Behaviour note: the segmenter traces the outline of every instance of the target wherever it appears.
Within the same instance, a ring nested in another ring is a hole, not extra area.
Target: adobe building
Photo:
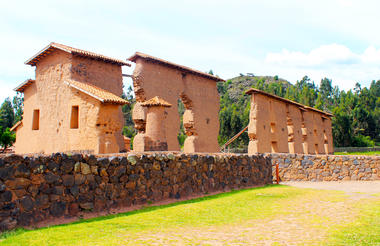
[[[248,154],[267,153],[291,153],[314,154],[334,154],[333,146],[331,120],[332,114],[315,109],[284,98],[280,97],[252,88],[245,93],[251,95],[250,119],[248,129],[249,141]]]
[[[15,153],[47,153],[73,151],[96,153],[113,153],[125,150],[125,143],[121,132],[123,124],[123,116],[120,106],[129,102],[121,98],[123,85],[122,80],[122,66],[131,66],[127,62],[86,51],[55,43],[52,43],[24,63],[35,67],[35,80],[27,80],[14,90],[24,93],[24,110],[23,119],[12,128],[16,133]]]
[[[173,107],[167,108],[167,117],[165,127],[166,138],[169,151],[179,151],[180,148],[177,137],[180,130],[180,116],[178,112],[178,100],[182,101],[185,107],[183,119],[183,123],[187,137],[184,144],[184,152],[219,152],[220,148],[217,139],[219,131],[219,96],[216,83],[224,80],[215,76],[205,73],[180,65],[176,64],[142,53],[137,52],[128,60],[136,63],[132,78],[137,102],[134,107],[132,116],[135,123],[135,127],[142,135],[146,130],[146,119],[147,115],[146,110],[142,105],[143,102],[150,98],[157,96],[165,99]],[[134,141],[134,149],[142,147],[135,146]]]

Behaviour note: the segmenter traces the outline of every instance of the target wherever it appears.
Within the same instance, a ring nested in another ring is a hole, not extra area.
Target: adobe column
[[[140,106],[147,107],[146,123],[145,140],[145,147],[144,151],[167,151],[168,149],[165,130],[165,122],[166,116],[165,107],[171,107],[172,105],[167,102],[158,96],[157,96],[153,98],[142,103]]]

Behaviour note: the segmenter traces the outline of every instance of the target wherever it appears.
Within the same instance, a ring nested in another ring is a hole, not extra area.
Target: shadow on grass
[[[270,184],[265,186],[236,190],[232,190],[228,192],[218,193],[220,194],[211,195],[193,199],[181,201],[163,205],[146,205],[149,207],[143,207],[143,208],[123,213],[101,216],[93,218],[85,219],[80,219],[74,222],[63,224],[50,226],[36,229],[30,229],[18,228],[14,230],[6,232],[0,235],[0,239],[5,239],[11,236],[19,235],[29,231],[37,230],[41,231],[46,230],[52,228],[56,228],[63,227],[68,225],[72,225],[85,223],[89,223],[99,221],[109,220],[118,217],[127,216],[144,213],[162,209],[173,207],[180,205],[188,204],[197,203],[209,200],[212,200],[224,197],[228,197],[235,194],[247,192],[254,190],[262,189],[266,189],[274,187],[283,188],[290,186],[284,185]]]

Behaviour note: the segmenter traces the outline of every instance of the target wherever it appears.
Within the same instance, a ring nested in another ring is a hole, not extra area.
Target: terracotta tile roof
[[[123,104],[129,104],[129,102],[114,94],[108,91],[90,84],[76,81],[74,80],[66,80],[65,83],[69,86],[78,90],[102,102],[103,103],[109,103],[125,105]]]
[[[16,122],[14,126],[11,127],[13,128],[10,128],[11,133],[12,131],[16,131],[19,126],[22,126],[22,120],[21,120],[17,122],[17,124]]]
[[[128,60],[134,62],[136,62],[137,58],[142,58],[142,59],[157,63],[176,69],[202,77],[219,82],[224,82],[226,81],[222,79],[213,75],[206,73],[184,66],[173,63],[162,59],[145,54],[140,52],[136,52],[134,55],[127,59]]]
[[[143,106],[156,106],[171,107],[172,105],[166,101],[161,98],[157,96],[154,96],[156,97],[150,99],[146,101],[141,104]]]
[[[298,106],[301,110],[307,111],[309,110],[314,111],[320,113],[329,117],[332,117],[333,115],[333,114],[320,110],[304,105],[294,101],[277,96],[254,88],[251,88],[244,93],[246,94],[261,94],[278,100],[291,104]]]
[[[117,59],[109,57],[99,54],[79,49],[64,45],[52,42],[42,50],[24,63],[28,65],[35,66],[39,61],[39,60],[46,56],[55,50],[61,50],[68,53],[75,55],[86,57],[91,59],[100,60],[104,61],[104,62],[116,64],[122,66],[131,66],[130,64],[122,60]]]
[[[32,79],[28,79],[26,80],[18,86],[15,88],[14,89],[15,91],[20,92],[24,92],[25,89],[35,82],[36,81]]]

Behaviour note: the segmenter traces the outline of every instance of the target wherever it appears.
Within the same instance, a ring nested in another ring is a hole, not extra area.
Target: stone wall
[[[212,192],[262,185],[272,183],[271,163],[269,158],[261,155],[255,156],[226,154],[204,155],[161,152],[162,153],[122,154],[115,156],[107,156],[54,154],[49,156],[29,156],[9,155],[0,157],[0,230],[8,230],[18,227],[35,227],[41,224],[51,224],[58,223],[62,219],[66,219],[82,217],[87,214],[99,212],[108,212],[112,209],[142,204],[148,204],[173,198],[177,199],[206,194]]]
[[[272,164],[279,163],[279,175],[281,181],[329,181],[362,180],[380,180],[380,156],[353,156],[321,155],[286,154],[268,154],[267,157],[271,158]],[[273,178],[276,179],[276,169],[273,167]]]

